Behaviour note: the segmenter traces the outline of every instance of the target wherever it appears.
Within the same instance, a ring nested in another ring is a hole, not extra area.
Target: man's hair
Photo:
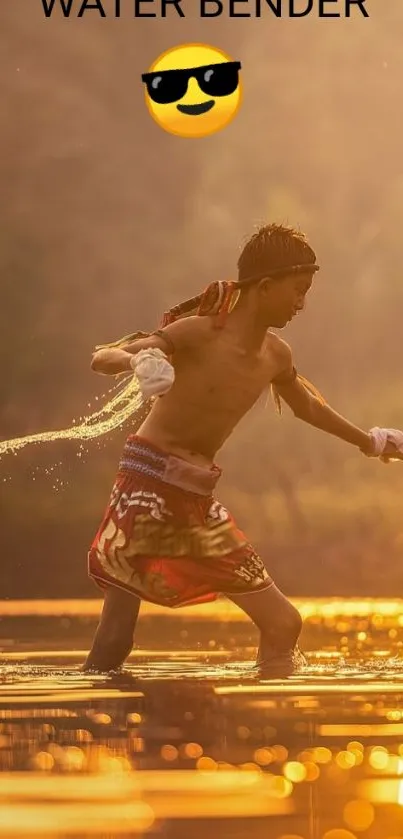
[[[319,268],[316,264],[316,254],[309,245],[304,234],[290,227],[274,224],[270,224],[262,227],[255,233],[251,237],[244,247],[238,260],[238,283],[261,279],[265,276],[279,276],[297,271],[301,273],[306,265],[305,271],[314,273]]]

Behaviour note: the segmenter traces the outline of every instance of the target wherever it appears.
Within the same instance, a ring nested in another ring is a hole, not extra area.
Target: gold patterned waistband
[[[119,472],[133,472],[144,475],[177,487],[186,491],[205,496],[211,495],[222,473],[220,468],[214,463],[211,468],[198,466],[176,456],[159,449],[144,439],[136,435],[131,435],[126,442],[119,465]]]

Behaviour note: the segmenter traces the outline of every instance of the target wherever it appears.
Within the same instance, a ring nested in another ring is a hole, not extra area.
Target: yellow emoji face
[[[239,78],[240,62],[233,61],[230,56],[220,49],[201,44],[188,44],[172,48],[165,52],[156,59],[142,79],[146,86],[145,97],[147,108],[157,124],[169,133],[183,137],[198,138],[210,135],[224,128],[232,121],[239,109],[242,98],[242,86]]]

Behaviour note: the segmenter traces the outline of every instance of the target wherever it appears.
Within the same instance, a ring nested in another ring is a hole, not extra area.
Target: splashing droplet
[[[126,420],[139,409],[143,402],[137,379],[131,375],[126,377],[114,388],[108,391],[107,395],[114,394],[110,400],[99,410],[89,416],[80,419],[78,426],[75,420],[72,421],[72,427],[57,431],[44,432],[6,441],[0,442],[0,456],[9,453],[16,455],[17,451],[32,443],[52,442],[58,440],[91,440],[107,434],[116,429],[122,427]]]

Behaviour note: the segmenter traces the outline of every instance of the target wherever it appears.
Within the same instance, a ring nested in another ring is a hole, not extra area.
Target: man
[[[290,347],[268,328],[284,328],[303,307],[317,269],[316,256],[303,235],[287,227],[267,225],[254,234],[238,258],[238,283],[213,284],[204,294],[170,311],[162,329],[151,335],[99,350],[93,355],[92,370],[109,375],[135,371],[145,398],[153,396],[152,408],[138,430],[126,442],[110,502],[89,554],[89,574],[106,593],[102,617],[84,669],[110,670],[118,668],[130,653],[141,598],[172,607],[213,600],[222,592],[249,615],[261,633],[258,661],[261,674],[284,677],[305,661],[296,644],[303,624],[299,613],[275,585],[264,564],[226,510],[213,498],[213,490],[221,473],[214,458],[243,416],[249,411],[265,389],[272,386],[298,418],[357,447],[368,456],[399,456],[388,430],[376,429],[367,434],[329,408],[316,390],[296,372]],[[196,307],[199,314],[174,319]]]

